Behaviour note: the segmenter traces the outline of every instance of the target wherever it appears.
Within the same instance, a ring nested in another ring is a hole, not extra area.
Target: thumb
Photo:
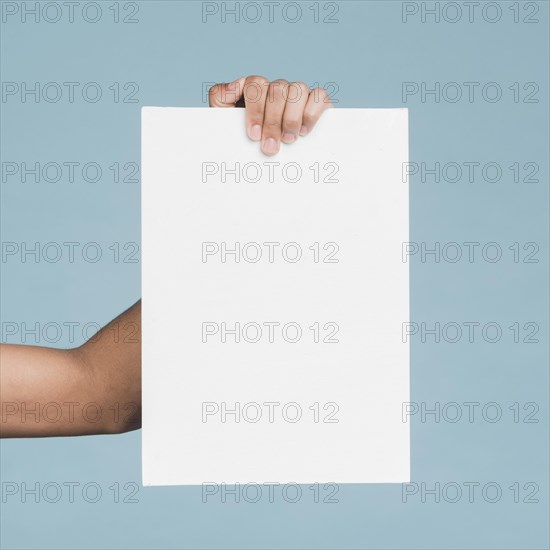
[[[238,100],[242,97],[245,80],[245,77],[241,77],[230,83],[224,83],[216,84],[209,89],[209,107],[234,107]]]

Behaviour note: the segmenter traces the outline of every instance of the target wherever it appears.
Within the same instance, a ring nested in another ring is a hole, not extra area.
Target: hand
[[[246,129],[248,137],[254,141],[261,141],[261,151],[268,156],[276,155],[280,148],[280,143],[291,144],[311,132],[319,118],[326,109],[332,107],[328,93],[323,88],[316,88],[310,91],[307,85],[301,82],[290,82],[280,79],[270,82],[263,76],[249,76],[240,78],[230,83],[215,84],[209,91],[209,107],[239,107],[244,103],[246,110]]]

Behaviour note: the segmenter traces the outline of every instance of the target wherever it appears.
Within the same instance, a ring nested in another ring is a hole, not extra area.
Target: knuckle
[[[275,97],[279,98],[286,97],[286,91],[288,87],[288,82],[284,80],[278,79],[279,80],[272,81],[269,85],[269,93],[270,97]]]
[[[250,84],[257,84],[264,85],[268,83],[269,81],[267,78],[259,75],[249,75],[245,80],[245,85]]]
[[[210,97],[214,96],[219,94],[221,90],[221,86],[220,84],[216,84],[209,88],[208,93]]]
[[[247,118],[247,122],[252,125],[258,125],[262,126],[263,124],[263,118],[260,112],[252,112],[254,113],[249,113]]]
[[[246,78],[243,89],[245,100],[248,104],[253,104],[257,103],[260,110],[263,106],[263,98],[265,98],[267,92],[269,81],[265,77],[253,75]]]
[[[301,93],[301,94],[305,94],[309,93],[309,87],[303,82],[297,81],[299,82],[294,82],[293,81],[292,86],[297,88]]]
[[[296,103],[306,101],[308,97],[309,93],[309,88],[302,82],[293,82],[288,84],[287,91],[287,100],[291,103]]]
[[[276,130],[281,128],[281,124],[280,120],[279,120],[268,119],[264,120],[264,127],[267,129]]]
[[[313,97],[319,102],[321,103],[325,103],[330,102],[330,98],[327,91],[323,88],[318,87],[312,90]]]
[[[272,137],[279,138],[282,133],[282,129],[280,123],[276,123],[267,121],[264,121],[263,129],[263,133],[264,137]]]
[[[295,128],[300,126],[302,121],[300,118],[294,116],[284,119],[283,126],[289,128]]]

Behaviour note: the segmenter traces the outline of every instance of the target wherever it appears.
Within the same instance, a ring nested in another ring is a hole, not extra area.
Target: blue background
[[[493,424],[482,419],[479,406],[474,422],[412,418],[412,481],[433,488],[436,482],[461,484],[465,492],[457,503],[418,494],[403,502],[401,485],[341,485],[337,503],[315,503],[307,486],[300,502],[233,502],[212,498],[203,504],[200,488],[139,488],[136,503],[115,503],[109,485],[141,481],[140,432],[116,436],[2,441],[2,483],[93,482],[102,486],[103,496],[95,505],[78,497],[53,503],[11,496],[2,505],[2,548],[268,548],[471,549],[548,548],[548,116],[549,18],[547,1],[519,7],[520,22],[514,22],[513,2],[496,2],[503,12],[499,21],[488,23],[478,7],[472,24],[465,13],[456,23],[415,15],[402,22],[402,2],[337,1],[336,23],[314,22],[311,2],[302,2],[302,19],[290,24],[276,11],[275,20],[251,23],[215,15],[203,23],[201,1],[137,1],[136,23],[113,23],[113,2],[100,2],[103,17],[94,24],[82,19],[82,2],[75,9],[75,22],[69,23],[66,10],[59,22],[22,22],[19,13],[2,23],[2,82],[80,82],[74,103],[68,101],[67,90],[58,102],[22,100],[20,94],[2,99],[2,161],[7,162],[98,162],[104,175],[97,183],[86,182],[78,173],[74,182],[21,182],[17,175],[2,182],[2,242],[98,242],[104,255],[96,264],[82,260],[50,262],[11,256],[2,260],[2,322],[35,324],[79,322],[73,342],[65,331],[57,342],[39,341],[42,345],[69,347],[83,343],[82,325],[91,322],[103,325],[140,298],[140,263],[115,262],[109,245],[140,241],[140,183],[114,183],[109,165],[140,161],[140,109],[142,105],[204,106],[203,82],[229,81],[248,74],[337,85],[337,107],[408,107],[410,111],[410,159],[414,162],[497,162],[503,169],[501,181],[490,183],[478,175],[473,182],[423,181],[418,174],[410,180],[411,242],[480,242],[475,262],[411,259],[411,321],[422,323],[497,322],[503,329],[502,339],[492,344],[478,334],[471,344],[464,336],[458,343],[411,338],[411,401],[433,403],[498,402],[504,417]],[[402,82],[426,82],[429,88],[435,83],[480,81],[473,102],[402,96]],[[501,500],[491,504],[478,490],[470,503],[463,482],[498,483],[502,490]],[[534,161],[539,167],[536,183],[514,183],[509,165]],[[536,242],[538,263],[514,262],[508,245]],[[509,405],[536,402],[538,423],[513,422]],[[515,343],[509,325],[536,322],[538,343]],[[111,84],[137,82],[136,103],[114,102]],[[493,263],[481,259],[481,245],[493,241],[502,245],[503,259]],[[99,82],[104,96],[96,103],[85,102],[80,94],[84,82]],[[491,103],[480,95],[483,84],[493,81],[502,86],[502,99]],[[537,483],[536,503],[522,502],[530,491],[521,489],[518,504],[508,486]],[[525,82],[538,83],[537,103],[523,103]],[[519,82],[521,97],[517,103],[508,87]],[[8,336],[3,330],[3,342],[22,343],[21,335]],[[133,11],[129,3],[119,2],[121,18]],[[522,22],[536,6],[538,23]],[[334,9],[320,2],[321,19]]]

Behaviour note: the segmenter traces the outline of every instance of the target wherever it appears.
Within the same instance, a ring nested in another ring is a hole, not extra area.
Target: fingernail
[[[304,136],[307,135],[308,131],[308,128],[304,125],[303,124],[300,130],[300,136]]]
[[[296,134],[284,133],[282,137],[282,141],[285,143],[290,143],[294,142],[297,138]]]
[[[267,154],[273,154],[277,153],[279,149],[279,145],[277,141],[276,140],[272,138],[268,138],[263,144],[262,150]]]
[[[249,131],[249,138],[254,141],[259,141],[261,138],[261,134],[262,130],[261,126],[256,124],[251,127]]]

